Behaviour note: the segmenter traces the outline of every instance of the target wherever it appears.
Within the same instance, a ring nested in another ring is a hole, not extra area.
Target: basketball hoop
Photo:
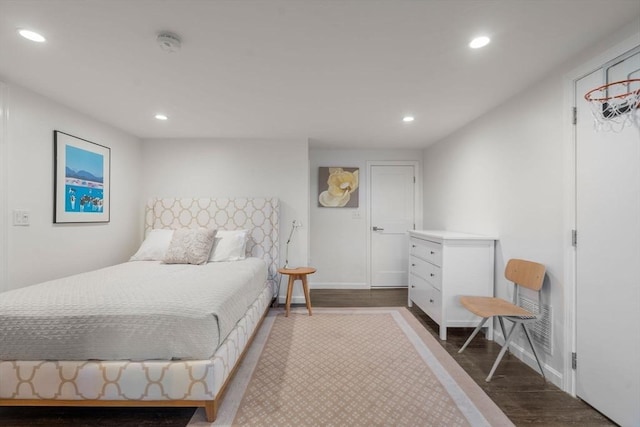
[[[629,79],[606,84],[590,91],[585,94],[584,98],[588,101],[591,106],[594,119],[594,126],[597,131],[609,131],[620,132],[628,125],[640,125],[640,118],[637,110],[640,106],[640,79]]]

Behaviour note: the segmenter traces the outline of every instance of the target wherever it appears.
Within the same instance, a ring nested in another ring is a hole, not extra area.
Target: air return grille
[[[548,305],[542,305],[541,312],[541,317],[534,323],[527,324],[527,327],[530,332],[535,343],[549,355],[553,355],[552,318],[552,307]],[[525,309],[533,313],[538,313],[540,309],[537,302],[528,298],[520,296],[520,305]]]

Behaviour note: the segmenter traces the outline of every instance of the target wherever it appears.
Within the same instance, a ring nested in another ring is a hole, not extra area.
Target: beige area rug
[[[213,425],[266,426],[507,426],[513,425],[503,413],[405,308],[337,309],[316,308],[311,318],[305,310],[293,310],[287,319],[281,310],[271,310],[222,402],[218,417]],[[202,410],[198,410],[188,426],[209,426]]]

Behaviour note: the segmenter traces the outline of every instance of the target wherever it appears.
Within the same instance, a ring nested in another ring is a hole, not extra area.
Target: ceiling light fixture
[[[40,34],[36,32],[30,30],[24,29],[19,29],[18,32],[21,36],[31,41],[41,43],[46,41],[46,38]]]
[[[155,117],[157,120],[161,120],[163,121],[168,120],[168,116],[167,116],[164,114],[156,114]]]
[[[416,119],[412,116],[406,116],[402,118],[403,122],[411,122],[415,120]]]
[[[483,36],[482,36],[474,38],[469,44],[469,47],[475,49],[483,47],[489,44],[490,42],[491,41],[489,37]]]

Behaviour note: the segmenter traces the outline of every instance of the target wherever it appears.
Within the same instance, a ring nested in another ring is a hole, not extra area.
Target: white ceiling
[[[26,87],[141,138],[309,138],[315,147],[373,148],[378,147],[419,147],[432,143],[484,113],[536,81],[574,55],[640,16],[640,0],[342,0],[235,0],[0,0],[0,79]],[[182,36],[183,50],[170,55],[156,45],[156,35],[165,29]],[[36,44],[17,36],[17,28],[30,28],[45,35],[47,43]],[[492,44],[474,51],[466,44],[479,33],[491,36]],[[155,112],[166,112],[170,119],[164,123],[154,119]],[[401,120],[406,113],[417,118],[408,125]]]

